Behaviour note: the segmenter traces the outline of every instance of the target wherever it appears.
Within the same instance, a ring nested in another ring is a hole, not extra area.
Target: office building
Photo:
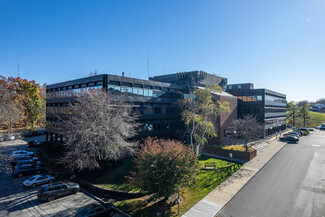
[[[245,114],[251,114],[255,115],[258,121],[264,125],[265,129],[264,136],[267,136],[286,129],[286,95],[273,91],[266,89],[254,89],[254,85],[251,83],[244,83],[242,84],[231,84],[227,85],[227,92],[237,97],[238,99],[238,118],[242,118]]]
[[[58,115],[63,117],[68,115],[68,104],[73,101],[73,96],[89,89],[101,89],[113,92],[125,94],[125,100],[133,105],[133,111],[139,113],[139,121],[142,127],[139,131],[138,137],[143,137],[152,136],[174,138],[184,137],[184,128],[181,116],[181,111],[179,105],[179,101],[187,97],[193,84],[204,87],[205,83],[209,85],[220,84],[225,87],[227,79],[212,75],[202,71],[193,71],[195,72],[173,74],[164,76],[158,76],[145,80],[121,76],[105,74],[88,77],[47,85],[46,118],[48,124],[47,131],[47,140],[64,142],[64,135],[60,135],[50,128],[51,123],[56,123]],[[236,118],[237,111],[233,110],[225,114],[225,118],[221,117],[216,122],[219,128],[219,131],[230,124],[230,118]],[[215,95],[221,102],[230,99],[234,103],[234,97],[226,93]],[[221,143],[222,135],[214,142]],[[187,85],[188,78],[194,82]],[[231,108],[237,109],[237,104]],[[169,75],[169,82],[165,81]]]

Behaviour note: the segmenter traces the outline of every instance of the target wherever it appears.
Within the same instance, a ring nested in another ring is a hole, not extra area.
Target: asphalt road
[[[219,217],[325,217],[325,131],[316,131],[307,136],[301,138],[299,144],[288,144],[273,157],[225,206],[217,215]]]
[[[50,202],[42,202],[37,199],[37,192],[38,188],[23,188],[22,182],[31,176],[27,176],[20,178],[15,178],[11,176],[12,169],[8,157],[12,150],[23,149],[27,147],[26,141],[17,140],[0,143],[0,165],[0,216],[3,217],[9,216],[16,217],[61,216],[74,216],[78,209],[88,204],[96,202],[95,200],[80,192],[76,194],[60,198]],[[37,137],[39,141],[45,138]],[[36,138],[28,138],[27,141],[32,139]]]

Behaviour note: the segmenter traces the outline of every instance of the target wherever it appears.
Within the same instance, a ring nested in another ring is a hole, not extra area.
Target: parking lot
[[[78,209],[88,204],[95,202],[95,200],[80,192],[76,194],[60,198],[50,202],[42,202],[37,199],[37,191],[39,187],[33,188],[25,188],[22,184],[22,182],[31,176],[25,176],[21,178],[15,178],[11,175],[12,171],[9,156],[12,150],[27,149],[27,141],[35,139],[41,141],[45,139],[45,136],[27,138],[26,141],[19,140],[0,142],[0,212],[0,216],[19,216],[23,217],[36,216],[74,216],[74,215]]]

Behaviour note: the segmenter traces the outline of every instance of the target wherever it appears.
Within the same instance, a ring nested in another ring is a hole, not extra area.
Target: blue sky
[[[38,1],[0,0],[0,75],[9,76],[17,76],[17,66],[19,58],[21,77],[49,84],[87,76],[96,69],[98,73],[119,74],[125,72],[126,76],[141,78],[147,78],[147,56],[150,55],[150,76],[193,70],[202,70],[227,78],[229,83],[238,83],[253,82],[256,88],[266,88],[287,94],[287,100],[316,100],[325,96],[324,86],[325,80],[325,0],[210,0],[170,0],[125,1],[121,0],[101,1],[97,0],[81,1],[66,0]]]

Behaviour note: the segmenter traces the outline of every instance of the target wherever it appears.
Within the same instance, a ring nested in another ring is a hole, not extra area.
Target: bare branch
[[[121,95],[113,95],[108,92],[96,90],[84,93],[76,97],[74,102],[70,104],[69,108],[70,112],[66,119],[62,119],[57,129],[61,133],[66,136],[67,140],[65,146],[67,150],[61,160],[72,170],[79,170],[88,169],[93,170],[99,167],[99,161],[112,160],[116,160],[128,154],[133,154],[135,143],[129,140],[136,134],[138,124],[135,123],[137,116],[131,113],[131,106],[126,104]]]

